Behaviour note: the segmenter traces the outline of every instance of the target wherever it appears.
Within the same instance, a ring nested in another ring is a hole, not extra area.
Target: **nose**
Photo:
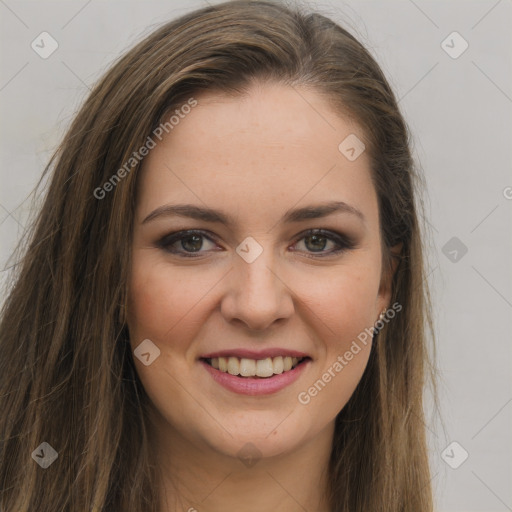
[[[250,264],[237,254],[234,255],[233,270],[229,273],[227,289],[221,303],[221,313],[229,323],[241,323],[251,330],[263,330],[269,328],[275,321],[290,318],[294,311],[294,304],[292,296],[291,283],[287,283],[285,279],[276,272],[276,266],[271,249],[264,248],[263,252]]]

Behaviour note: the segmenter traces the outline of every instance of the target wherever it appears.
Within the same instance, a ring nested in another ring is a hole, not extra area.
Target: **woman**
[[[356,39],[328,18],[265,1],[233,1],[198,10],[162,26],[122,57],[93,89],[46,170],[53,169],[47,195],[1,316],[1,510],[140,511],[300,510],[329,511],[431,511],[432,501],[422,399],[425,377],[431,375],[424,328],[431,326],[415,185],[417,179],[410,152],[408,132],[394,95],[376,62]]]

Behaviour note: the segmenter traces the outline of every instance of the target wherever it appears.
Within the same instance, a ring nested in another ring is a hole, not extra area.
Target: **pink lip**
[[[268,349],[258,351],[245,349],[234,349],[230,350],[228,349],[210,353],[200,356],[200,358],[207,359],[222,357],[234,357],[261,360],[271,357],[286,356],[302,358],[305,357],[309,357],[308,354],[297,351],[278,348],[270,348]]]
[[[298,365],[294,369],[266,378],[256,378],[235,376],[221,371],[214,368],[202,360],[200,362],[210,374],[215,381],[227,389],[236,393],[247,395],[267,395],[277,392],[293,383],[311,363],[311,359],[307,359]]]

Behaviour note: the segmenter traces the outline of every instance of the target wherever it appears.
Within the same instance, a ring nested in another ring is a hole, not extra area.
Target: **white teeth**
[[[273,359],[273,372],[276,374],[281,374],[284,370],[284,365],[283,358],[282,356],[278,356]]]
[[[234,357],[229,357],[227,367],[228,372],[232,375],[238,375],[239,373],[239,362],[238,358]]]
[[[218,360],[218,368],[220,371],[227,372],[228,368],[228,365],[227,358],[223,357],[219,357]],[[213,360],[212,358],[212,362],[213,364]],[[213,358],[216,359],[218,358]]]
[[[245,376],[243,377],[255,376],[256,374],[256,362],[257,361],[249,359],[243,358],[240,361],[240,375]],[[212,361],[213,363],[213,358]]]
[[[243,377],[270,377],[275,374],[280,374],[293,368],[297,365],[301,358],[286,356],[279,356],[272,358],[269,357],[262,360],[256,360],[245,358],[232,357],[225,357],[213,358],[209,360],[212,367],[226,373],[233,375],[240,375]]]
[[[256,375],[260,377],[269,377],[274,374],[273,373],[273,368],[272,357],[271,359],[270,357],[263,360],[258,360],[256,363]]]

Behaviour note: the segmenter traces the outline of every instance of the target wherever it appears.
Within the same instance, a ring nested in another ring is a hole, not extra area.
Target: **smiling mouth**
[[[300,358],[287,356],[278,356],[273,358],[269,357],[261,360],[257,360],[245,358],[231,357],[201,358],[205,362],[215,369],[219,371],[243,378],[269,378],[292,370],[311,358],[305,357]]]

